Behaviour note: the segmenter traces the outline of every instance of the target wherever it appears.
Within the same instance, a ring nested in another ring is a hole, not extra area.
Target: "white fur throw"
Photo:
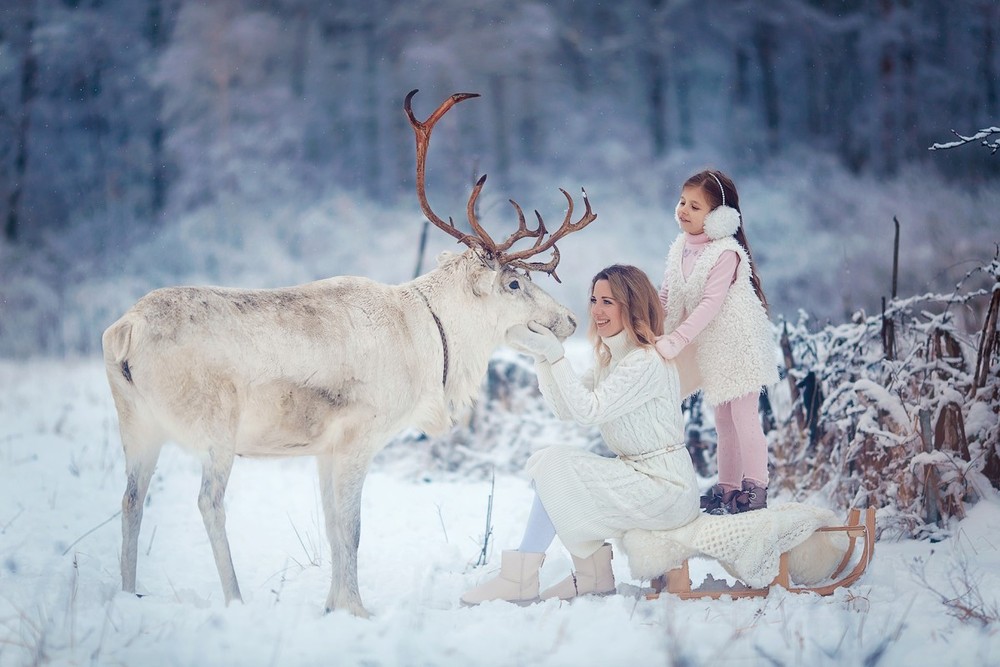
[[[828,510],[799,503],[787,503],[745,513],[717,516],[702,513],[689,524],[673,530],[653,531],[634,529],[625,533],[621,540],[622,549],[627,555],[632,576],[641,580],[649,580],[679,566],[688,558],[701,555],[718,560],[729,573],[751,587],[761,587],[769,585],[778,573],[781,553],[789,551],[789,571],[792,582],[801,585],[812,585],[829,577],[848,549],[848,537],[842,532],[815,532],[818,528],[842,523],[834,513]]]

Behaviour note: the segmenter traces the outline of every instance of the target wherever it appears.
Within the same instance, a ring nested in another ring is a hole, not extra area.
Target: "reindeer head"
[[[484,272],[471,282],[477,295],[510,300],[500,311],[505,313],[511,324],[536,319],[550,328],[561,338],[571,335],[577,326],[571,312],[530,281],[530,271],[546,272],[560,283],[556,270],[560,257],[556,242],[571,233],[581,230],[596,218],[585,191],[581,191],[585,209],[578,221],[572,222],[574,203],[570,194],[560,188],[567,201],[567,211],[560,227],[553,234],[548,231],[539,212],[534,211],[538,223],[534,229],[528,228],[522,208],[513,200],[509,200],[517,213],[518,227],[504,242],[496,243],[480,223],[476,214],[476,202],[487,178],[485,173],[474,186],[467,205],[467,215],[473,234],[466,234],[456,228],[451,218],[446,222],[431,209],[425,193],[425,165],[430,136],[435,124],[456,103],[480,96],[475,93],[457,93],[450,96],[423,122],[417,120],[411,109],[411,100],[418,91],[413,89],[405,98],[404,109],[416,137],[416,188],[421,208],[430,222],[470,248],[467,254],[478,256]],[[527,238],[535,241],[530,247],[516,251],[512,249],[517,242]],[[547,262],[528,261],[533,257],[550,250],[552,254]]]
[[[562,340],[574,333],[577,323],[574,314],[531,280],[530,275],[524,270],[485,259],[473,248],[461,253],[442,252],[438,259],[440,270],[463,276],[458,282],[468,294],[468,298],[462,301],[463,316],[472,319],[485,339],[500,340],[505,332],[513,325],[536,321],[550,329]]]

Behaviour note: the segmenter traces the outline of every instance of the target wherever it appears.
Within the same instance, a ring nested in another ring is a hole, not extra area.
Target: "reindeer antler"
[[[519,207],[511,200],[518,211],[520,225],[518,231],[501,247],[500,260],[504,263],[531,271],[543,271],[550,274],[557,282],[561,282],[555,272],[561,255],[554,243],[569,234],[581,230],[598,216],[593,212],[585,189],[581,190],[586,211],[576,223],[571,222],[574,206],[572,197],[564,190],[560,188],[568,203],[567,211],[561,226],[545,240],[544,236],[546,231],[542,217],[536,209],[535,214],[538,220],[538,227],[535,233],[528,232],[521,235],[521,227],[524,227],[524,219]],[[526,236],[538,237],[531,248],[512,253],[503,252],[515,241]],[[552,258],[546,263],[524,261],[547,250],[552,248]]]
[[[559,229],[546,238],[548,231],[538,210],[534,211],[538,224],[534,230],[528,228],[522,208],[513,200],[509,200],[516,211],[518,219],[518,229],[499,245],[495,242],[481,225],[475,212],[475,204],[486,182],[486,175],[482,176],[474,186],[467,205],[467,216],[474,234],[465,234],[456,228],[451,218],[446,222],[434,213],[427,201],[425,189],[425,171],[426,155],[433,126],[452,107],[459,102],[481,96],[476,93],[457,93],[450,96],[423,122],[417,120],[411,109],[411,100],[418,90],[408,92],[404,102],[404,110],[415,133],[416,145],[416,183],[418,198],[423,212],[433,224],[466,245],[501,263],[530,271],[543,271],[552,276],[557,282],[561,282],[555,271],[561,256],[555,243],[572,232],[580,231],[597,217],[591,208],[586,192],[582,191],[586,211],[576,223],[571,221],[574,206],[572,198],[566,191],[560,188],[568,203],[567,212]],[[514,244],[524,238],[535,238],[535,243],[529,248],[511,253],[507,252]],[[548,262],[530,262],[526,260],[551,249],[553,254]]]
[[[434,213],[427,200],[425,192],[425,171],[426,155],[432,130],[437,121],[453,106],[459,102],[479,96],[475,93],[457,93],[452,95],[447,99],[423,122],[417,120],[411,109],[411,100],[419,89],[414,89],[407,94],[404,103],[404,110],[415,133],[416,147],[416,185],[418,198],[422,209],[427,218],[436,226],[466,245],[473,248],[482,247],[482,239],[461,232],[455,228],[454,223],[450,217],[447,223]],[[479,194],[474,190],[474,195]]]

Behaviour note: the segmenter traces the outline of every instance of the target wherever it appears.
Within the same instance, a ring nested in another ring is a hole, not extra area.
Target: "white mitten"
[[[561,343],[552,331],[536,322],[529,322],[528,326],[522,325],[515,325],[509,328],[506,333],[506,341],[514,349],[533,356],[538,360],[546,360],[553,364],[564,356],[564,351]]]
[[[534,357],[534,353],[529,345],[531,338],[535,336],[524,324],[519,324],[509,327],[505,334],[505,338],[507,345],[518,352]]]

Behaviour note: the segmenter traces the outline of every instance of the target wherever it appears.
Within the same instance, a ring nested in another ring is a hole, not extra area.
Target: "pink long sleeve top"
[[[709,273],[704,292],[699,303],[675,330],[666,336],[667,344],[674,349],[674,354],[691,342],[708,325],[721,309],[723,302],[730,287],[734,281],[739,263],[739,257],[735,252],[727,250],[721,254]],[[696,235],[686,234],[685,245],[682,256],[682,269],[685,280],[689,277],[698,258],[712,241],[704,232]],[[666,307],[668,290],[667,281],[663,281],[659,293],[660,302]]]

